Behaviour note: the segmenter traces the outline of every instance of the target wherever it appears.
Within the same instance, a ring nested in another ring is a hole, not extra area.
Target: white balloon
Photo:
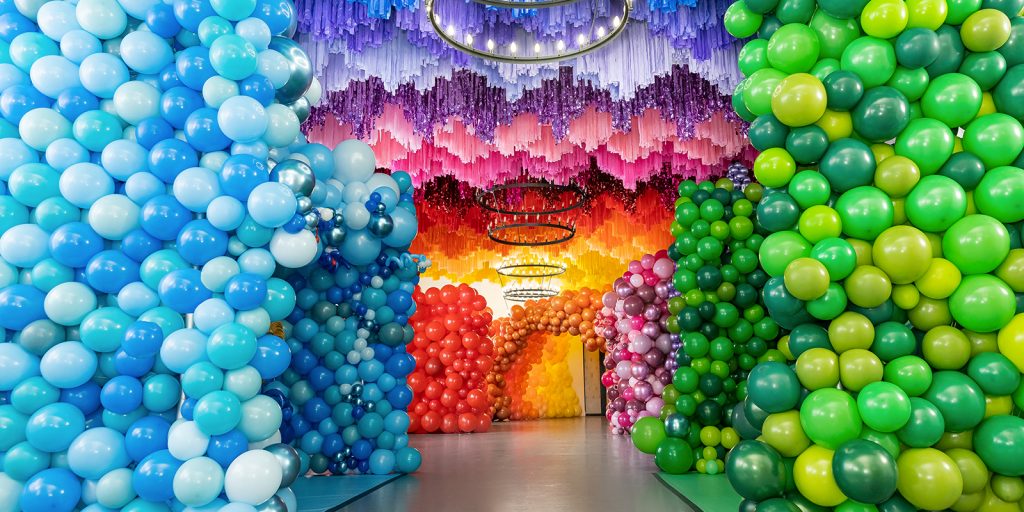
[[[172,456],[180,460],[187,460],[204,455],[208,447],[210,440],[208,436],[202,432],[194,421],[179,420],[170,426],[168,437],[168,449]]]
[[[19,498],[22,492],[23,484],[11,478],[4,473],[0,471],[0,511],[5,512],[12,512],[20,510],[19,502]]]
[[[90,226],[102,237],[109,240],[121,240],[130,232],[138,227],[140,210],[137,204],[125,195],[117,194],[111,194],[102,197],[96,201],[88,211],[87,220]]]
[[[322,85],[315,76],[309,88],[304,95],[309,104],[314,107],[318,105],[322,97],[322,91],[323,93]]]
[[[226,473],[224,487],[227,497],[230,501],[252,505],[259,505],[274,496],[279,489],[283,478],[283,469],[273,454],[264,450],[250,450],[237,457],[230,465]]]
[[[293,234],[281,229],[277,229],[270,242],[270,251],[279,264],[288,268],[300,268],[312,263],[317,256],[319,248],[316,238],[309,230],[303,230]]]

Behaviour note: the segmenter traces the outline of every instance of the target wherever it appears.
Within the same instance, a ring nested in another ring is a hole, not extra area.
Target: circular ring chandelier
[[[478,205],[490,214],[488,236],[494,242],[514,246],[545,246],[563,243],[575,237],[576,227],[575,211],[583,206],[587,198],[585,191],[574,185],[558,185],[542,181],[527,181],[498,185],[486,190],[478,191],[475,198]]]
[[[546,278],[555,277],[565,273],[567,269],[566,265],[554,263],[512,263],[508,264],[504,264],[496,269],[498,274],[505,277],[518,278]]]
[[[575,58],[596,50],[610,43],[624,31],[633,8],[633,0],[590,0],[609,2],[606,16],[605,10],[591,9],[591,26],[575,32],[575,37],[543,38],[515,24],[476,27],[479,31],[472,31],[465,27],[459,27],[450,21],[446,26],[444,21],[456,18],[456,10],[470,3],[463,0],[426,0],[425,5],[426,14],[435,32],[441,39],[454,48],[467,54],[489,60],[517,64],[538,64],[556,62]],[[585,0],[472,0],[482,8],[503,11],[552,10],[577,4]],[[620,2],[622,7],[617,9],[614,5]]]
[[[511,302],[525,302],[531,300],[537,300],[554,297],[560,293],[557,289],[545,287],[511,287],[503,290],[504,299]]]

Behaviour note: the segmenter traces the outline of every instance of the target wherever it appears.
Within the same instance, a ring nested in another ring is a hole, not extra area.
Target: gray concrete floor
[[[610,435],[603,417],[582,418],[496,424],[489,433],[464,435],[415,435],[411,443],[423,452],[423,465],[418,473],[400,478],[340,510],[347,512],[613,512],[693,512],[691,508],[656,479],[653,457],[637,452],[627,437]]]

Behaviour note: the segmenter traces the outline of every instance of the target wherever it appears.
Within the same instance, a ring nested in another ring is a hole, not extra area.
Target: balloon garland
[[[492,424],[489,397],[486,391],[486,379],[493,365],[493,344],[488,335],[492,316],[485,298],[466,284],[416,291],[415,300],[420,307],[411,319],[416,334],[407,348],[415,359],[416,369],[409,377],[409,383],[414,395],[410,416],[412,433],[454,433],[487,432]]]
[[[746,77],[733,98],[737,112],[752,121],[749,138],[761,153],[754,165],[755,177],[769,189],[758,210],[759,223],[770,232],[760,247],[760,262],[770,277],[763,292],[770,316],[791,333],[779,346],[790,362],[765,361],[749,372],[744,420],[757,430],[732,450],[726,468],[731,485],[746,499],[740,510],[929,510],[1016,510],[1024,489],[1024,420],[1013,413],[1022,403],[1024,316],[1018,315],[1022,281],[1020,223],[1024,218],[1024,21],[1021,0],[876,0],[803,2],[743,0],[731,5],[724,22],[734,37],[753,37],[742,50],[738,65]]]
[[[558,363],[564,361],[568,346],[556,336],[568,333],[573,336],[579,336],[585,348],[591,351],[601,350],[603,343],[597,338],[595,323],[601,302],[595,290],[584,288],[578,291],[565,291],[556,297],[535,301],[528,301],[522,306],[517,305],[512,307],[510,316],[498,319],[493,323],[491,329],[494,342],[494,367],[487,377],[489,397],[494,409],[494,417],[499,420],[541,418],[536,404],[530,400],[522,401],[522,407],[513,408],[513,390],[516,396],[523,396],[524,391],[530,389],[524,376],[529,375],[530,368],[544,361],[543,356],[546,352],[551,372],[560,375],[556,380],[563,382],[568,374],[567,368],[558,367]],[[576,415],[580,413],[570,414],[568,399],[562,401],[564,415]],[[567,385],[553,388],[574,393]],[[541,337],[540,333],[553,335]]]
[[[675,271],[675,264],[668,256],[665,250],[653,255],[649,254],[629,263],[627,271],[612,286],[612,291],[603,294],[601,315],[606,319],[601,335],[606,340],[604,365],[606,369],[600,380],[607,389],[608,405],[606,414],[611,432],[618,434],[627,433],[639,418],[658,417],[664,405],[663,390],[671,383],[676,364],[673,354],[679,347],[679,335],[668,333],[667,324],[669,316],[667,301],[680,294],[672,287],[671,279]]]

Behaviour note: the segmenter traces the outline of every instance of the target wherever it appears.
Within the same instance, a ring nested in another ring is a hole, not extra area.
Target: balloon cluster
[[[522,397],[524,393],[535,394],[537,390],[529,385],[530,368],[535,367],[536,382],[559,381],[564,386],[550,386],[554,393],[550,397],[558,397],[559,405],[549,412],[563,416],[578,415],[578,399],[574,402],[567,394],[575,395],[571,388],[571,377],[565,364],[565,356],[570,348],[562,334],[580,337],[586,350],[597,351],[604,346],[596,333],[600,300],[597,291],[585,288],[578,291],[566,291],[552,298],[526,302],[523,306],[513,306],[510,316],[496,320],[491,329],[494,342],[494,366],[487,377],[488,389],[496,420],[549,417],[547,409],[542,413],[539,408],[540,401],[520,401],[513,411],[513,395]],[[541,374],[550,374],[554,379],[545,378]],[[540,395],[539,400],[544,401],[547,395]],[[512,376],[513,384],[508,383],[508,376]],[[522,357],[529,352],[530,357]]]
[[[739,442],[737,417],[742,418],[748,373],[758,361],[785,359],[774,347],[780,327],[767,315],[759,294],[768,277],[758,265],[757,252],[764,238],[758,232],[755,211],[760,214],[759,200],[763,189],[758,183],[749,184],[741,193],[728,178],[715,183],[686,181],[680,184],[675,216],[671,230],[676,239],[668,254],[679,262],[672,282],[679,295],[668,299],[668,330],[680,335],[680,348],[675,354],[677,368],[663,394],[665,404],[658,418],[643,419],[634,426],[632,436],[635,445],[642,451],[653,454],[659,467],[669,473],[681,473],[695,468],[698,472],[714,474],[723,472],[725,453]]]
[[[1024,401],[1020,384],[1024,361],[1024,316],[1020,305],[1024,284],[1024,253],[1020,237],[1024,210],[1024,24],[1022,0],[818,0],[814,2],[740,0],[726,14],[727,29],[737,37],[755,36],[740,53],[740,68],[747,77],[734,96],[737,112],[752,120],[749,139],[762,152],[754,164],[755,177],[769,189],[758,209],[759,224],[771,233],[760,246],[760,262],[770,277],[763,292],[770,316],[791,333],[778,346],[792,362],[765,361],[749,372],[743,422],[758,439],[740,442],[726,463],[729,479],[745,500],[742,510],[943,510],[1017,510],[1024,493],[1024,420],[1013,413]]]
[[[659,416],[664,404],[662,393],[665,387],[671,383],[676,364],[674,353],[679,347],[679,335],[668,333],[667,324],[669,316],[667,300],[680,294],[670,283],[676,267],[665,250],[653,255],[649,254],[629,263],[627,272],[612,285],[612,291],[603,294],[601,315],[607,320],[601,334],[606,340],[605,371],[601,378],[602,385],[606,387],[608,403],[606,415],[612,432],[618,434],[627,433],[639,418]]]
[[[432,432],[454,433],[485,432],[489,430],[492,418],[485,379],[493,366],[493,345],[488,333],[492,317],[485,298],[467,284],[417,291],[415,298],[419,308],[411,320],[416,334],[407,348],[415,359],[417,369],[407,378],[414,395],[410,410],[411,426],[409,432]]]
[[[733,186],[742,190],[753,181],[751,171],[749,168],[740,163],[736,162],[729,166],[725,177],[735,185]]]

